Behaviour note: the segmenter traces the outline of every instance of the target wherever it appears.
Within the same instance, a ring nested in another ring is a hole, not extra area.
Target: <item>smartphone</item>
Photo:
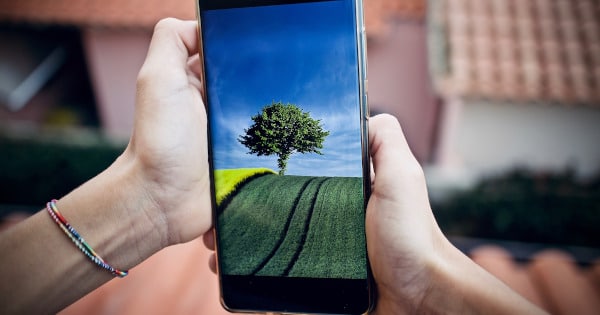
[[[365,211],[370,189],[370,167],[368,151],[365,40],[361,0],[198,0],[200,54],[204,67],[203,79],[209,127],[209,146],[217,262],[222,304],[228,310],[238,312],[352,314],[366,314],[372,303],[370,278],[365,235]]]

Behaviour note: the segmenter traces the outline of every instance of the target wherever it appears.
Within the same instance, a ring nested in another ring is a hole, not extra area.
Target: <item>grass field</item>
[[[241,168],[239,169],[231,169],[215,170],[214,175],[216,190],[216,202],[218,206],[242,184],[251,179],[266,174],[277,174],[273,170],[266,168]]]
[[[364,279],[366,275],[366,260],[362,182],[361,178],[292,176],[282,176],[271,174],[265,174],[258,177],[253,177],[242,183],[231,195],[227,203],[220,207],[218,220],[219,230],[220,262],[222,273],[233,275],[289,276],[298,277],[337,277],[351,279]]]

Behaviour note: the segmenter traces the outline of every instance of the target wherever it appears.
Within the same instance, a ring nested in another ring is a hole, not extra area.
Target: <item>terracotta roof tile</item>
[[[202,314],[221,315],[230,314],[223,309],[219,303],[219,295],[217,277],[208,269],[208,260],[211,252],[204,247],[201,240],[197,240],[185,244],[173,246],[165,249],[131,270],[127,278],[121,279],[114,279],[81,299],[58,314],[64,315],[75,314],[87,314],[91,315],[110,314],[116,315],[121,314]]]
[[[44,23],[84,26],[123,28],[152,28],[157,21],[165,17],[176,17],[182,19],[195,19],[195,2],[191,0],[173,0],[169,1],[151,0],[129,0],[125,1],[111,0],[100,1],[96,0],[77,1],[61,0],[50,1],[38,0],[21,0],[17,1],[5,0],[0,0],[0,20],[23,22]]]
[[[179,314],[227,314],[218,303],[218,285],[215,276],[208,270],[207,263],[210,253],[199,240],[167,248],[132,270],[128,278],[114,280],[83,298],[60,313],[61,315],[76,314],[162,314],[166,313]],[[510,252],[503,248],[495,245],[484,245],[471,250],[469,255],[477,263],[535,304],[555,314],[600,314],[600,294],[599,287],[600,263],[594,263],[587,267],[581,267],[565,252],[554,250],[544,250],[525,263],[516,262]],[[166,273],[170,273],[171,277],[162,277]]]
[[[600,313],[600,296],[592,284],[592,280],[587,277],[585,272],[577,268],[572,257],[562,252],[554,250],[548,250],[539,254],[534,258],[530,268],[530,274],[546,301],[549,302],[549,311],[554,314],[589,314],[591,315]]]
[[[600,294],[597,273],[600,268],[600,262],[594,262],[588,267],[578,265],[572,256],[563,251],[552,249],[546,249],[536,253],[527,263],[517,263],[508,251],[500,247],[492,245],[485,245],[471,250],[470,255],[474,261],[503,281],[509,286],[532,302],[553,314],[600,314]]]
[[[424,17],[426,9],[426,0],[364,0],[365,14],[365,23],[368,29],[369,34],[378,35],[386,32],[388,21],[394,18],[398,18],[416,20],[422,20]]]
[[[501,280],[514,290],[535,304],[548,310],[548,306],[540,292],[538,291],[525,266],[514,261],[512,255],[505,249],[501,247],[492,245],[484,245],[471,252],[471,258],[478,264]]]
[[[523,101],[554,101],[568,103],[600,104],[600,1],[591,0],[568,1],[564,0],[437,0],[429,2],[433,18],[432,29],[438,32],[436,45],[445,59],[446,68],[441,73],[442,86],[464,96]]]
[[[228,314],[220,305],[217,278],[208,268],[208,262],[211,252],[204,247],[200,239],[191,242],[170,247],[163,250],[133,269],[127,278],[113,280],[89,294],[59,313],[60,315],[79,314],[99,315],[104,314],[118,315],[123,314]],[[473,260],[523,296],[539,306],[554,314],[600,314],[600,256],[596,258],[583,265],[576,262],[574,258],[564,250],[548,249],[537,250],[538,245],[509,242],[492,242],[460,238],[452,238],[453,242],[470,255]],[[12,215],[0,222],[0,231],[25,218],[25,215]],[[515,244],[521,244],[522,248],[514,248]],[[530,257],[523,260],[523,253]],[[513,247],[510,251],[504,246]],[[592,249],[596,256],[598,250]]]
[[[599,259],[590,267],[588,271],[588,275],[587,275],[591,281],[596,291],[597,296],[600,296],[600,259]]]

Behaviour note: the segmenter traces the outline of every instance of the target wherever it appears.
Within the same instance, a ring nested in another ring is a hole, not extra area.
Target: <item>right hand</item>
[[[370,150],[375,174],[372,179],[372,193],[367,207],[366,228],[368,252],[373,273],[377,286],[378,299],[375,312],[381,314],[397,314],[405,312],[412,313],[425,297],[429,281],[426,266],[437,259],[436,254],[449,244],[436,223],[430,207],[423,170],[410,150],[399,123],[393,116],[384,114],[371,117],[369,121],[369,132]]]

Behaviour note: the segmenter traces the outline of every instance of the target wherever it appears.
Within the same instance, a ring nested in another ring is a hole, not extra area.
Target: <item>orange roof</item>
[[[82,1],[60,0],[47,1],[43,0],[22,0],[16,1],[0,0],[0,20],[35,23],[86,26],[123,28],[152,28],[157,21],[164,17],[176,17],[182,19],[195,19],[195,2],[191,0],[184,1],[180,0],[163,1],[159,0],[90,0]]]
[[[430,29],[433,33],[434,55],[438,57],[437,74],[441,88],[466,97],[524,101],[550,101],[577,104],[600,104],[600,2],[596,0],[565,1],[561,0],[539,0],[533,1],[511,0],[494,1],[490,0],[437,0],[429,2],[432,15]]]
[[[385,32],[387,29],[386,25],[390,19],[397,18],[420,20],[424,17],[426,5],[426,0],[363,0],[365,13],[365,23],[369,34],[374,35],[378,35]]]
[[[84,1],[58,0],[49,1],[43,0],[0,0],[0,21],[3,20],[34,23],[46,23],[68,25],[120,28],[140,28],[147,29],[152,28],[157,21],[165,17],[176,17],[182,19],[195,19],[195,0],[173,0],[169,1],[153,0],[88,0]],[[425,10],[425,0],[365,0],[366,19],[368,24],[372,27],[374,32],[379,32],[386,19],[396,16],[408,18],[422,18]]]
[[[217,277],[208,270],[208,258],[212,253],[203,246],[201,239],[188,243],[170,247],[158,253],[132,270],[127,278],[113,280],[86,296],[63,311],[59,315],[78,314],[220,314],[228,314],[219,304]],[[543,250],[535,254],[529,262],[525,264],[516,262],[509,252],[504,248],[492,245],[483,245],[469,251],[473,260],[530,301],[553,314],[600,314],[600,262],[592,262],[588,267],[580,267],[569,254],[563,251],[553,250]]]
[[[199,239],[188,243],[169,247],[154,255],[133,269],[127,278],[113,280],[84,297],[58,314],[199,314],[224,315],[229,314],[219,304],[219,292],[217,278],[208,268],[208,262],[211,252],[203,246],[203,242]],[[495,241],[493,245],[485,240],[462,238],[450,238],[460,249],[469,254],[474,261],[530,301],[553,314],[600,314],[600,261],[599,250],[576,247],[559,250],[544,248],[539,245],[533,244]],[[0,232],[25,219],[27,215],[17,213],[0,219]],[[568,251],[580,257],[578,262]]]
[[[600,262],[593,262],[587,267],[581,267],[577,265],[572,256],[562,251],[551,249],[543,250],[533,256],[527,264],[517,263],[506,249],[496,246],[482,246],[471,251],[471,258],[478,264],[501,280],[514,290],[535,304],[552,314],[600,314]]]

